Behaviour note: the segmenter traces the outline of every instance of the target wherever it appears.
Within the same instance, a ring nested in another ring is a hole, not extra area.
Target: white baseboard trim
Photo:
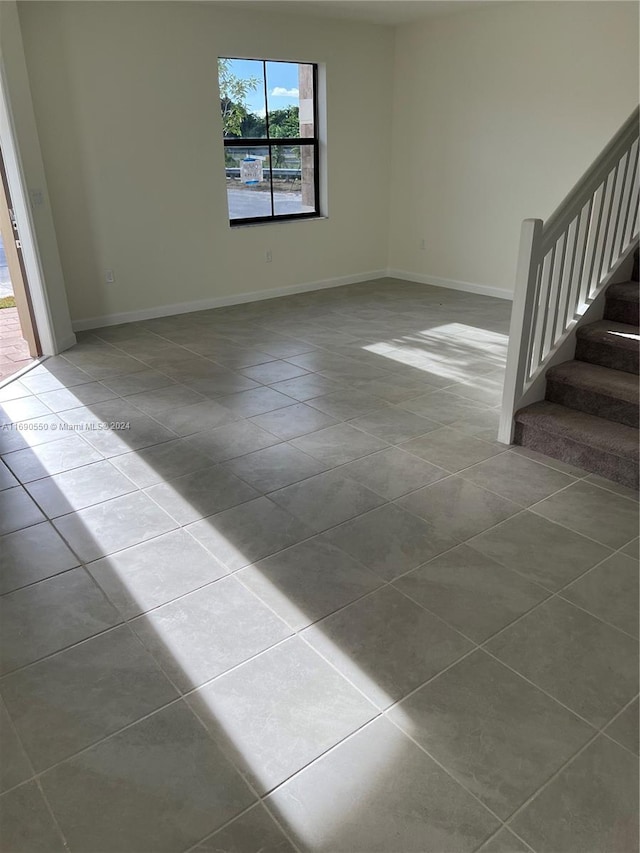
[[[167,316],[241,304],[301,293],[343,286],[386,277],[388,270],[375,270],[357,274],[260,291],[243,293],[189,302],[166,305],[120,313],[80,319],[72,322],[74,331],[82,331]]]
[[[427,275],[396,269],[388,269],[386,275],[390,277],[412,282],[435,286],[503,299],[513,301],[513,293],[503,289],[475,283],[454,280],[431,275]]]
[[[56,340],[56,349],[55,353],[46,353],[43,355],[47,356],[54,355],[65,351],[75,345],[77,342],[75,335],[72,334],[60,340]]]

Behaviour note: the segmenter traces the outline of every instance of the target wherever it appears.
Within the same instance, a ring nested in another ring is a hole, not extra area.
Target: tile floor
[[[507,302],[387,280],[83,333],[77,346],[0,389],[0,590],[2,757],[0,831],[6,851],[173,853],[184,851],[358,853],[632,853],[637,850],[638,641],[637,502],[629,492],[578,469],[495,442],[510,306]]]

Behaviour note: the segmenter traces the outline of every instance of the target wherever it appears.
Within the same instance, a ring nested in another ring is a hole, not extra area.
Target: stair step
[[[605,319],[638,326],[640,322],[640,287],[637,281],[615,283],[607,289],[604,315]]]
[[[577,331],[575,356],[577,360],[583,361],[635,374],[639,374],[639,348],[640,338],[638,326],[618,322],[610,320],[603,320],[580,327]]]
[[[569,361],[548,369],[546,376],[547,382],[546,399],[558,404],[635,428],[639,427],[639,414],[640,392],[637,377],[633,374],[582,361]]]
[[[611,297],[625,301],[639,303],[640,301],[640,284],[637,280],[612,284],[608,288],[606,294],[607,298]]]
[[[638,444],[639,433],[637,429],[569,408],[550,401],[542,401],[529,406],[516,413],[515,443],[521,445],[595,473],[634,489],[638,489],[638,463],[640,455]]]

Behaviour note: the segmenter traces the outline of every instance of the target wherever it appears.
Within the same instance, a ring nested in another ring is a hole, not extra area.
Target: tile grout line
[[[498,657],[485,647],[490,642],[549,601],[553,596],[548,597],[539,602],[485,639],[482,643],[478,643],[459,629],[453,626],[402,591],[398,590],[400,592],[431,615],[436,617],[446,625],[459,633],[474,646],[468,653],[457,659],[451,665],[440,671],[431,678],[408,693],[389,708],[400,704],[459,662],[475,652],[481,651],[525,681],[586,724],[599,732],[603,730],[585,718],[577,711],[569,707],[542,687]],[[609,725],[612,719],[605,724]],[[614,716],[618,716],[618,710]]]
[[[525,847],[531,853],[537,853],[531,845],[524,840],[521,836],[516,833],[514,829],[503,822],[502,825],[477,848],[472,853],[482,853],[483,848],[497,837],[500,832],[504,832],[513,834]]]
[[[204,731],[207,737],[212,741],[225,757],[255,798],[252,808],[258,804],[269,813],[264,804],[264,799],[266,795],[260,795],[256,787],[248,776],[231,756],[227,750],[221,745],[217,741],[197,712],[188,702],[185,702],[190,711]],[[213,836],[216,832],[225,827],[219,827],[187,849],[186,853],[198,845],[206,838]],[[300,852],[298,847],[293,842],[287,833],[284,834],[293,845],[296,851]],[[226,826],[233,822],[238,816],[223,825]]]
[[[70,851],[70,846],[51,804],[46,794],[39,778],[35,778],[34,782],[40,793],[51,818],[56,829],[62,839],[65,849]]]
[[[497,821],[500,823],[497,831],[506,827],[506,822],[501,817],[462,782],[445,766],[437,759],[422,745],[416,740],[391,717],[386,717],[391,724],[400,732],[406,736],[412,743],[446,773],[452,781],[462,788],[468,794]],[[486,843],[491,836],[489,836],[482,841],[480,847]]]
[[[214,838],[216,834],[223,831],[251,811],[258,809],[267,815],[268,819],[274,822],[278,828],[289,842],[296,853],[303,853],[285,827],[268,810],[262,799],[259,799],[251,805],[216,829],[212,832],[201,838],[194,844],[185,849],[182,853],[192,853],[204,842]],[[264,853],[267,853],[266,848]],[[261,851],[256,852],[261,853]]]
[[[507,819],[506,824],[511,831],[514,832],[510,824],[522,812],[543,792],[546,788],[550,786],[557,777],[584,752],[601,737],[602,732],[598,730],[577,751],[558,768],[547,779],[539,788],[514,810]]]
[[[43,789],[28,751],[3,698],[0,698],[0,702],[5,711],[13,735],[17,741],[26,759],[29,768],[32,772],[30,777],[9,788],[2,791],[0,795],[0,803],[4,796],[22,787],[26,787],[31,783],[35,784],[41,796],[55,828],[62,841],[64,848],[68,850],[69,846],[65,834],[64,834],[51,805]]]
[[[522,618],[531,612],[549,601],[551,598],[558,597],[563,601],[584,612],[618,632],[623,634],[638,643],[638,637],[630,634],[626,631],[618,626],[608,621],[601,616],[561,595],[564,591],[598,568],[607,561],[617,554],[623,553],[622,548],[626,548],[626,544],[620,549],[604,556],[600,561],[589,567],[568,581],[561,587],[555,590],[541,582],[532,579],[515,568],[505,566],[492,558],[488,557],[478,550],[470,543],[475,536],[459,545],[457,545],[415,568],[403,573],[395,578],[392,583],[399,579],[407,576],[415,571],[425,567],[435,560],[462,545],[466,545],[477,553],[495,563],[502,568],[520,577],[535,586],[537,586],[549,593],[545,598],[538,602],[529,609],[519,616],[515,618],[514,622]],[[488,532],[499,526],[505,522],[501,522],[493,527],[481,532],[483,533]],[[513,621],[496,632],[499,633],[511,626]],[[411,597],[408,593],[404,593],[409,597]],[[425,605],[420,605],[427,609]],[[517,517],[517,514],[511,518]]]
[[[233,672],[264,654],[284,644],[294,638],[296,634],[291,634],[221,673],[185,692],[174,682],[154,655],[127,622],[123,622],[100,633],[87,638],[28,665],[5,675],[1,680],[22,670],[39,664],[44,660],[48,660],[69,650],[90,642],[94,639],[117,630],[126,628],[135,641],[140,645],[153,661],[155,665],[162,673],[176,693],[175,697],[119,728],[104,735],[97,740],[62,758],[41,770],[35,770],[32,764],[33,774],[28,778],[6,790],[3,794],[22,786],[28,782],[36,780],[60,766],[69,762],[112,739],[138,724],[176,704],[183,702],[196,717],[201,725],[205,725],[187,700],[190,696],[223,677]],[[14,729],[18,733],[8,708],[5,708]],[[18,734],[21,745],[31,764],[31,759]],[[205,726],[208,737],[217,743]],[[244,776],[232,761],[235,768],[244,779]]]

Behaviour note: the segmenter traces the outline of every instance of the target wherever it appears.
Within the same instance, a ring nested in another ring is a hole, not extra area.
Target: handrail
[[[527,392],[541,375],[559,348],[572,332],[577,322],[605,286],[638,239],[639,120],[640,112],[637,108],[545,223],[538,219],[526,219],[522,224],[501,415],[498,437],[503,443],[510,443],[513,435],[513,418]]]
[[[552,239],[560,233],[571,218],[571,214],[578,206],[582,206],[601,182],[608,164],[614,165],[619,159],[622,154],[638,136],[638,128],[640,120],[640,108],[636,108],[603,150],[598,157],[586,171],[544,224],[545,239]]]

